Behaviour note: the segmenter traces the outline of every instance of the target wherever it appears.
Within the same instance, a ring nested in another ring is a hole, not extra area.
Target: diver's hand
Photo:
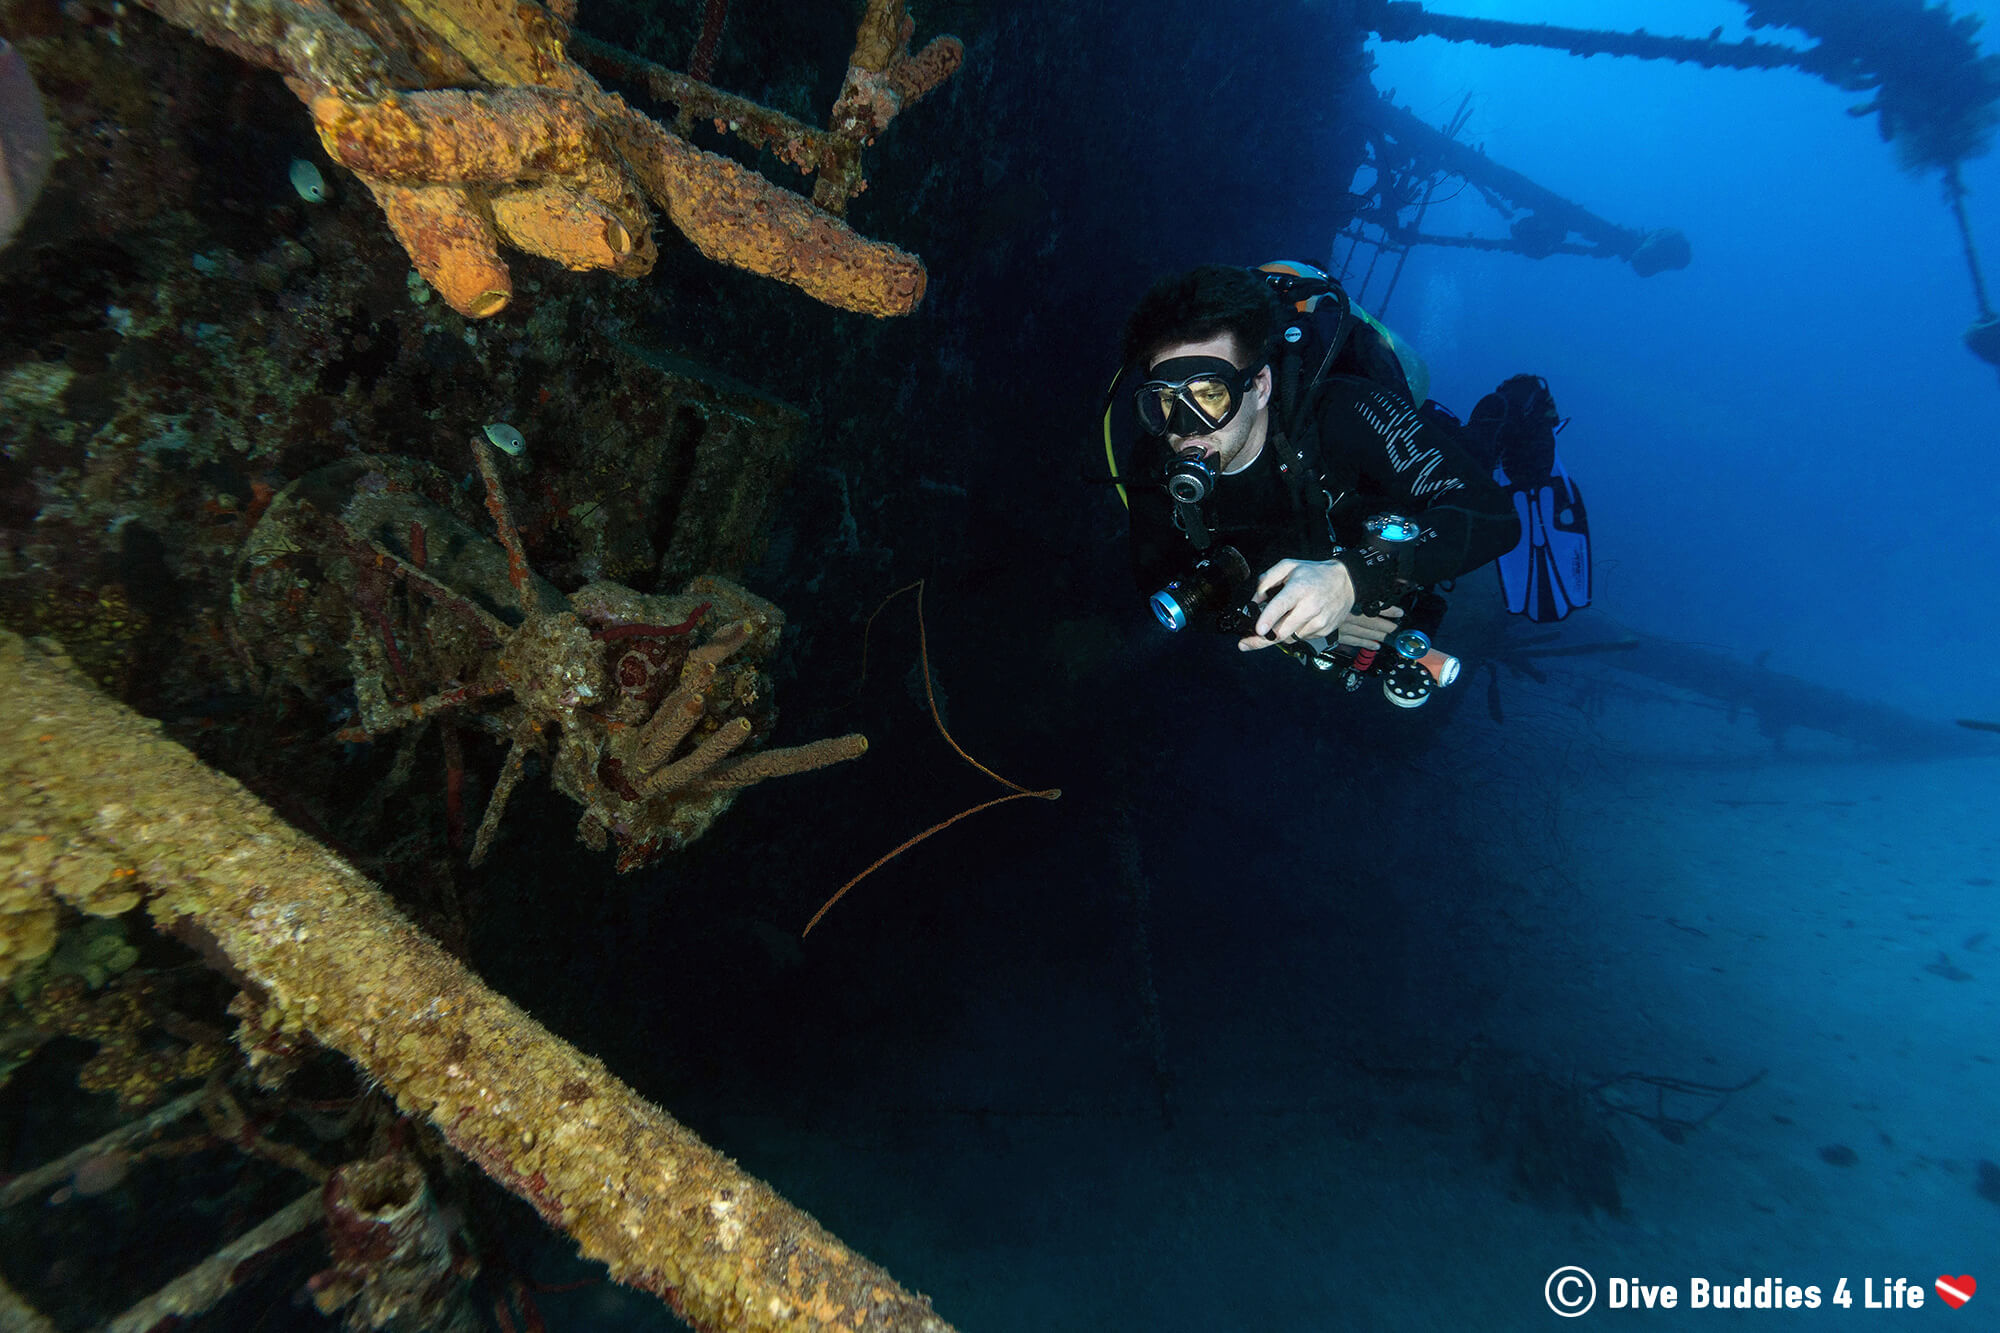
[[[1379,649],[1397,628],[1397,622],[1406,614],[1403,607],[1389,606],[1376,616],[1353,615],[1343,622],[1337,632],[1337,642],[1345,646],[1367,649]]]
[[[1265,606],[1255,625],[1255,634],[1239,640],[1239,650],[1252,651],[1280,643],[1316,637],[1334,637],[1354,612],[1355,590],[1349,570],[1340,561],[1303,561],[1287,559],[1276,563],[1259,578],[1252,600]]]

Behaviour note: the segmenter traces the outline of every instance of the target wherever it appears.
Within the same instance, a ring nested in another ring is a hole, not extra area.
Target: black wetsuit
[[[1468,454],[1450,429],[1421,415],[1396,395],[1362,378],[1336,378],[1320,386],[1301,436],[1316,428],[1318,442],[1295,441],[1278,426],[1287,416],[1274,398],[1265,448],[1246,469],[1220,477],[1203,510],[1214,544],[1236,546],[1257,576],[1282,559],[1341,559],[1355,580],[1357,607],[1369,614],[1394,601],[1405,591],[1457,577],[1491,561],[1518,543],[1520,527],[1508,496]],[[1151,593],[1187,571],[1198,557],[1195,546],[1176,525],[1172,502],[1162,487],[1140,487],[1130,493],[1130,537],[1135,576],[1142,593]],[[1424,534],[1403,569],[1367,562],[1360,549],[1367,545],[1366,519],[1387,512],[1419,520]],[[1169,455],[1164,437],[1149,437],[1140,445],[1136,475],[1158,477]],[[1293,486],[1290,474],[1313,467],[1319,482]],[[1333,500],[1329,525],[1326,498]]]

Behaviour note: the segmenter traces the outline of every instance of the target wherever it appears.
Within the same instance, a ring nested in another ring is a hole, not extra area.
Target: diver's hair
[[[1122,337],[1123,363],[1146,365],[1162,348],[1181,343],[1203,341],[1221,334],[1229,334],[1246,369],[1267,362],[1274,352],[1283,311],[1277,297],[1260,273],[1231,265],[1205,265],[1155,281],[1127,318]]]

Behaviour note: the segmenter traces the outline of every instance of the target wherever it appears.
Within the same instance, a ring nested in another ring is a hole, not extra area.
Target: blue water
[[[1314,174],[1318,3],[1282,4],[1271,21],[1178,0],[1068,12],[984,5],[960,80],[884,136],[856,222],[933,264],[927,305],[905,322],[801,347],[811,330],[859,328],[743,275],[680,268],[634,337],[814,410],[782,530],[747,583],[785,605],[794,631],[776,676],[786,742],[865,729],[865,761],[756,788],[695,847],[618,881],[573,844],[575,810],[539,781],[523,785],[469,927],[480,973],[974,1333],[1428,1332],[1579,1327],[1997,1329],[2000,1158],[2000,754],[1949,720],[2000,717],[2000,462],[1993,453],[2000,378],[1959,344],[1974,309],[1957,234],[1934,179],[1908,176],[1848,95],[1796,73],[1744,73],[1427,42],[1375,47],[1375,84],[1434,124],[1472,97],[1466,136],[1496,159],[1618,224],[1685,230],[1693,265],[1644,280],[1617,262],[1419,249],[1385,315],[1430,361],[1433,395],[1463,412],[1507,375],[1542,373],[1571,421],[1560,449],[1590,501],[1598,601],[1564,627],[1572,641],[1652,635],[1634,654],[1512,660],[1487,571],[1463,579],[1442,641],[1469,662],[1456,692],[1411,715],[1292,665],[1158,632],[1128,584],[1122,514],[1104,487],[1081,487],[1123,305],[1158,273],[1193,262],[1328,258],[1337,182]],[[1066,794],[968,818],[871,875],[801,944],[797,928],[838,884],[911,834],[1003,791],[959,763],[929,721],[908,598],[874,623],[868,680],[855,684],[861,624],[877,597],[927,571],[934,692],[959,744],[1013,781]],[[1716,0],[1448,0],[1454,14],[1742,36],[1741,6]],[[602,1283],[541,1298],[550,1330],[673,1328],[655,1299]],[[1913,743],[1889,759],[1785,701],[1896,709]],[[1694,1311],[1694,1283],[1816,1287],[1817,1310]],[[520,1271],[552,1284],[596,1276],[566,1238],[517,1217]],[[1967,1274],[1990,1283],[1967,1308],[1867,1309],[1869,1294]],[[1967,164],[1972,216],[2000,293],[2000,159]],[[1571,1325],[1550,1311],[1544,1282],[1568,1264],[1591,1272],[1599,1306]],[[1470,190],[1431,208],[1428,231],[1499,231]],[[1674,1311],[1611,1310],[1613,1279],[1677,1291]],[[1669,641],[1712,654],[1713,679],[1655,674]],[[219,1314],[216,1327],[285,1327],[277,1307]]]
[[[1827,733],[1792,732],[1782,750],[1720,702],[1585,658],[1550,664],[1545,682],[1503,675],[1504,725],[1463,699],[1447,725],[1386,723],[1273,665],[1127,647],[1084,657],[1084,638],[1038,624],[1014,648],[1020,674],[1123,671],[1151,682],[1143,708],[1033,722],[1007,765],[1012,777],[1069,784],[1080,809],[1014,807],[858,890],[787,977],[821,1000],[876,967],[872,989],[922,1014],[791,1113],[739,1107],[706,1127],[969,1329],[1523,1330],[1563,1327],[1543,1295],[1552,1271],[1580,1264],[1599,1284],[1592,1322],[1649,1327],[1993,1327],[1991,1291],[1955,1314],[1930,1289],[1939,1276],[1977,1275],[2000,1255],[2000,1206],[1977,1190],[1979,1161],[2000,1156],[2000,862],[1993,758],[1886,763]],[[1377,49],[1377,83],[1436,124],[1473,95],[1469,137],[1496,158],[1615,222],[1685,230],[1694,265],[1646,280],[1611,262],[1419,250],[1387,315],[1431,359],[1434,395],[1462,410],[1507,374],[1542,372],[1573,421],[1560,446],[1591,502],[1601,592],[1573,633],[1650,632],[1935,719],[1996,715],[1995,373],[1959,345],[1974,310],[1957,237],[1934,180],[1908,177],[1845,95],[1798,75],[1723,72],[1428,42]],[[1453,12],[1687,33],[1742,32],[1736,5],[1518,1]],[[1178,236],[1160,261],[1270,258],[1229,248],[1291,234],[1307,259],[1327,253],[1309,215]],[[1693,1285],[1816,1288],[1817,1310],[1697,1311]],[[1006,717],[1037,698],[1026,682],[1015,699],[957,694],[961,740],[1007,744]],[[1984,157],[1965,173],[1988,262],[2000,261],[2000,164]],[[1574,1144],[1601,1131],[1616,1141],[1618,1206],[1593,1208]],[[1239,125],[1176,108],[1172,151],[1227,154]],[[1677,1289],[1674,1311],[1609,1310],[1613,1279]],[[1431,230],[1498,230],[1470,191],[1427,219]],[[1868,1309],[1899,1277],[1930,1294],[1923,1309]],[[1115,516],[1093,558],[1118,563]],[[826,1041],[858,1041],[854,1025],[827,1022]],[[1057,273],[1092,261],[1057,244]]]
[[[1993,456],[1996,373],[1958,345],[1976,312],[1958,239],[1935,177],[1905,174],[1869,119],[1843,113],[1868,99],[1792,73],[1728,71],[1530,50],[1450,46],[1437,40],[1377,47],[1378,84],[1436,124],[1473,95],[1468,137],[1501,161],[1624,226],[1683,228],[1695,248],[1690,268],[1641,281],[1621,265],[1418,250],[1391,311],[1431,353],[1441,399],[1464,404],[1516,369],[1544,372],[1575,421],[1561,443],[1566,460],[1583,475],[1620,617],[1674,635],[1770,649],[1772,665],[1940,715],[1992,712],[2000,565],[1992,514],[2000,483]],[[1625,0],[1454,4],[1448,12],[1624,30],[1789,40],[1794,34],[1745,28],[1737,4]],[[2000,245],[2000,159],[1970,161],[1963,173],[1991,287]],[[1435,230],[1494,230],[1491,214],[1469,194],[1433,213]],[[1952,11],[1995,20],[1993,6],[1955,4]]]
[[[718,1041],[708,1082],[671,1078],[658,1095],[968,1330],[1526,1330],[1562,1327],[1993,1327],[1991,1290],[1952,1313],[1931,1284],[1995,1266],[2000,1204],[1978,1192],[1979,1161],[2000,1159],[2000,841],[1995,757],[1885,761],[1830,733],[1794,728],[1777,747],[1745,710],[1597,657],[1546,661],[1546,680],[1498,672],[1502,723],[1482,708],[1483,674],[1426,717],[1391,716],[1284,664],[1158,642],[1126,595],[1118,511],[1105,499],[1096,542],[1062,570],[1032,541],[1004,551],[1047,586],[1070,573],[1105,590],[1091,617],[946,587],[959,618],[930,644],[961,742],[1018,781],[1070,789],[1056,808],[1022,802],[960,825],[864,882],[795,955],[718,926],[746,980],[705,998],[750,1033],[764,1076],[730,1075],[735,1048]],[[1720,72],[1425,42],[1377,49],[1377,83],[1435,123],[1473,94],[1470,140],[1613,222],[1687,231],[1693,266],[1644,280],[1614,262],[1418,250],[1387,315],[1431,360],[1434,395],[1463,411],[1507,374],[1542,372],[1573,421],[1560,446],[1589,498],[1599,561],[1599,602],[1567,628],[1580,639],[1635,629],[1909,711],[1913,721],[1996,715],[1994,374],[1958,343],[1974,312],[1956,234],[1933,181],[1909,178],[1845,96],[1798,75]],[[897,836],[994,792],[956,772],[923,728],[887,737],[872,761],[932,777],[883,797],[770,795],[764,818],[813,818],[826,862],[858,866]],[[1151,231],[1160,216],[1214,217],[1198,188],[1138,200],[1129,225],[1159,248],[1121,261],[1259,260],[1274,235],[1321,259],[1327,243],[1310,214],[1239,216],[1221,230]],[[1690,33],[1740,29],[1735,5],[1522,0],[1453,11]],[[1173,104],[1160,135],[1167,160],[1220,161],[1242,122]],[[1722,1289],[1772,1279],[1818,1309],[1694,1310],[1696,1279]],[[1108,254],[1079,244],[1072,212],[1034,295],[1055,305]],[[1591,1272],[1598,1306],[1572,1326],[1550,1311],[1543,1284],[1568,1264]],[[1453,620],[1473,657],[1494,647],[1485,574],[1461,587]],[[2000,164],[1969,165],[1974,219],[2000,261]],[[1107,351],[1116,315],[1086,305],[1083,322],[1032,336]],[[1431,212],[1431,230],[1498,230],[1470,193]],[[1613,1281],[1676,1290],[1675,1310],[1612,1310]],[[573,1314],[628,1327],[639,1309],[608,1292],[570,1297]],[[973,457],[1030,432],[972,414]],[[661,1011],[698,1026],[708,982],[688,982]],[[1869,1309],[1900,1278],[1929,1296],[1923,1308]],[[1016,513],[975,460],[973,502]],[[868,695],[883,709],[916,710],[908,683]],[[710,874],[752,853],[719,832]],[[1019,363],[986,362],[1002,403]],[[1615,1204],[1595,1192],[1594,1166],[1616,1179]],[[799,898],[836,876],[805,866]]]

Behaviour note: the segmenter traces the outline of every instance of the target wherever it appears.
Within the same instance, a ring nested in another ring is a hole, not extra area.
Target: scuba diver
[[[1509,378],[1477,403],[1464,427],[1464,439],[1468,449],[1506,491],[1522,528],[1521,540],[1495,562],[1507,610],[1540,623],[1560,621],[1572,611],[1591,604],[1591,565],[1586,513],[1581,494],[1557,455],[1555,438],[1569,422],[1559,414],[1546,379],[1523,373]]]
[[[1379,655],[1393,671],[1383,683],[1391,702],[1412,707],[1456,674],[1457,663],[1428,642],[1444,604],[1428,589],[1485,564],[1520,543],[1515,507],[1459,442],[1451,415],[1422,403],[1426,379],[1415,356],[1347,300],[1339,285],[1311,266],[1286,262],[1253,269],[1211,264],[1159,280],[1141,299],[1124,326],[1122,367],[1106,402],[1105,445],[1128,507],[1134,575],[1161,622],[1174,630],[1189,625],[1235,634],[1241,651],[1277,647],[1323,668],[1340,668],[1351,690]],[[1123,467],[1117,466],[1120,436],[1131,442]]]

